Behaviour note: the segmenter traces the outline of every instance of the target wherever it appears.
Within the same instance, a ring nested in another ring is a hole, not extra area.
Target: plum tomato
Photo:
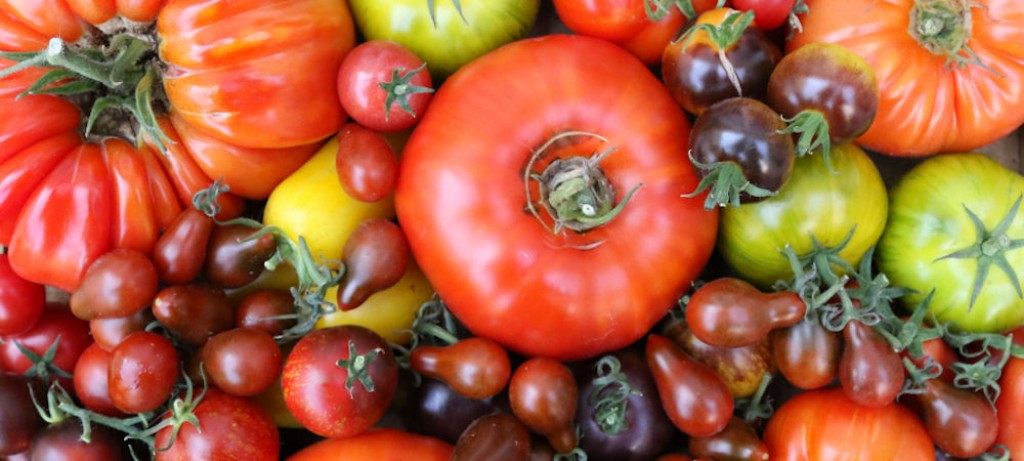
[[[807,310],[806,304],[795,291],[780,291],[764,293],[743,280],[730,277],[724,277],[709,282],[699,287],[690,297],[685,314],[688,326],[695,336],[705,343],[719,347],[738,347],[756,344],[768,335],[772,330],[792,325],[803,319]]]
[[[337,293],[337,307],[342,310],[350,310],[358,307],[372,295],[396,284],[405,273],[410,258],[408,242],[402,230],[392,221],[380,218],[372,218],[359,224],[344,246],[342,258],[345,268]]]

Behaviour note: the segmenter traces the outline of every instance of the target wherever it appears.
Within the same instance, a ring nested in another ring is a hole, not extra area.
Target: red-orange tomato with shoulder
[[[442,440],[389,428],[382,428],[373,430],[348,438],[327,439],[309,446],[288,458],[287,461],[407,461],[413,459],[417,461],[450,461],[454,448]]]

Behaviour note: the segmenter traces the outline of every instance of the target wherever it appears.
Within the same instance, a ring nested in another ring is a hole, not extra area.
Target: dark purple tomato
[[[445,383],[435,379],[423,378],[419,386],[413,388],[408,400],[407,407],[402,413],[409,428],[418,433],[431,436],[454,444],[473,421],[487,414],[510,411],[504,394],[489,398],[477,400],[466,397],[453,390]]]
[[[33,403],[32,396],[29,389],[30,383],[29,379],[18,375],[0,374],[0,419],[0,457],[17,454],[28,450],[35,435],[43,428],[44,424]],[[44,391],[41,385],[33,389],[41,399]]]

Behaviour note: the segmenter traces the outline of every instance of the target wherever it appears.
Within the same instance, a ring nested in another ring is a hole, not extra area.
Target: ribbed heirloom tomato
[[[264,199],[273,187],[314,153],[320,142],[338,130],[346,117],[333,86],[339,64],[356,39],[352,19],[344,0],[255,1],[189,0],[171,1],[34,0],[0,2],[0,52],[9,52],[0,57],[0,187],[0,244],[9,247],[10,263],[20,277],[74,291],[87,265],[112,248],[125,247],[148,253],[160,233],[196,193],[221,178],[232,192],[221,197],[222,217],[240,213],[244,198]],[[27,92],[77,92],[73,100],[54,95],[17,96]],[[50,74],[38,66],[69,70]],[[89,125],[89,136],[82,136],[81,126]]]
[[[619,348],[638,339],[673,306],[710,257],[717,228],[717,211],[703,210],[704,197],[682,198],[696,187],[697,177],[686,155],[689,126],[680,108],[651,72],[635,57],[608,42],[582,36],[553,35],[509,44],[473,62],[454,74],[440,89],[403,152],[396,195],[397,214],[417,262],[453,313],[475,334],[493,339],[517,352],[565,359],[582,358]]]

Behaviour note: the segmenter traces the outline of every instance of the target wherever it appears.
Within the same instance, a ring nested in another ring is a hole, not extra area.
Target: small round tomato
[[[143,331],[155,318],[151,309],[144,309],[131,316],[116,318],[95,319],[89,322],[89,330],[95,342],[101,347],[108,351],[112,350],[125,338],[131,334],[136,332]]]
[[[185,285],[175,285],[166,287],[159,291],[154,299],[151,311],[156,319],[184,343],[194,346],[202,346],[211,335],[230,329],[233,325],[234,319],[233,306],[221,288],[200,283]]]
[[[279,377],[283,361],[281,349],[270,334],[260,330],[245,328],[237,328],[219,333],[209,338],[200,351],[201,360],[211,382],[223,391],[232,395],[243,396],[250,396],[258,394],[270,387]]]
[[[209,387],[193,411],[200,425],[184,424],[172,442],[172,427],[167,427],[157,432],[155,442],[157,448],[166,448],[155,452],[156,461],[227,460],[274,461],[279,460],[280,444],[280,434],[269,414],[251,400],[226,394]]]
[[[78,318],[88,321],[98,318],[123,317],[130,316],[149,306],[158,291],[159,276],[155,265],[147,255],[136,250],[125,248],[117,248],[101,256],[89,265],[78,288],[71,294],[70,301],[71,310]]]
[[[342,258],[345,267],[345,271],[339,284],[337,307],[343,310],[351,310],[361,305],[368,297],[397,283],[404,274],[410,258],[408,243],[401,229],[393,221],[375,218],[363,222],[358,226],[344,246]]]
[[[45,303],[46,295],[44,286],[26,280],[15,273],[11,268],[7,254],[0,254],[0,336],[9,336],[24,332],[33,326],[42,316],[45,309]]]
[[[387,40],[370,40],[357,45],[344,59],[338,72],[337,87],[342,106],[349,115],[359,124],[370,129],[383,132],[398,131],[411,128],[426,109],[431,99],[433,90],[431,77],[423,60],[400,44]]]
[[[795,276],[783,251],[788,244],[797,255],[807,255],[816,243],[826,247],[835,247],[850,237],[838,256],[854,266],[877,241],[885,227],[888,207],[888,195],[880,174],[873,162],[862,150],[850,143],[833,147],[831,163],[834,174],[820,154],[796,159],[791,178],[776,195],[761,201],[723,209],[718,244],[721,255],[744,279],[763,289],[767,289],[778,280],[788,280]]]
[[[142,413],[155,410],[165,403],[171,395],[179,377],[180,357],[171,342],[158,334],[144,331],[128,335],[112,352],[108,373],[108,382],[110,397],[116,408],[126,413]]]
[[[310,431],[325,437],[349,437],[365,431],[378,422],[390,406],[398,385],[398,366],[390,347],[380,336],[365,327],[346,325],[313,331],[299,340],[287,357],[282,374],[282,385],[286,405],[299,422]]]
[[[113,416],[120,415],[121,411],[114,405],[110,396],[109,381],[109,371],[112,353],[104,349],[97,343],[93,343],[82,353],[74,369],[73,380],[75,394],[84,406],[90,410],[101,414]]]
[[[557,13],[562,22],[574,33],[596,37],[615,42],[627,39],[637,34],[650,23],[644,4],[648,0],[599,0],[595,1],[565,0],[554,0],[554,5]]]
[[[22,346],[32,354],[45,357],[48,351],[56,345],[55,354],[52,359],[52,366],[70,374],[74,369],[81,354],[92,342],[89,333],[88,323],[77,318],[63,305],[49,304],[38,322],[28,330],[16,335],[5,338],[0,346],[0,362],[7,373],[22,374],[30,370],[34,365],[32,360],[21,350]],[[62,385],[67,389],[72,388],[72,381],[61,378]],[[53,378],[53,368],[47,370]]]
[[[894,285],[912,288],[913,292],[901,299],[907,307],[915,308],[926,296],[932,297],[927,309],[941,322],[953,322],[957,328],[969,331],[1002,332],[1024,324],[1024,297],[1019,279],[1024,272],[1024,250],[1020,249],[1024,233],[1024,214],[1018,212],[1024,192],[1024,178],[982,154],[949,154],[928,159],[906,173],[893,188],[888,225],[878,245],[878,264]]]
[[[264,331],[272,335],[278,335],[295,324],[295,319],[277,317],[294,314],[294,299],[290,292],[286,290],[269,288],[261,288],[250,292],[241,297],[235,310],[235,326],[243,328],[250,328]]]
[[[358,325],[366,327],[376,332],[390,342],[407,343],[410,339],[409,330],[415,320],[419,308],[433,297],[434,290],[429,281],[413,261],[409,261],[405,272],[401,279],[391,287],[373,294],[362,303],[359,308],[347,311],[337,310],[322,316],[317,323],[315,328],[324,328],[340,325]],[[327,299],[336,299],[338,287],[333,287],[327,291]]]
[[[393,194],[398,172],[398,160],[392,148],[382,135],[357,124],[351,123],[344,126],[338,135],[338,148],[336,160],[336,166],[340,183],[345,192],[362,202],[376,202]]]
[[[577,384],[570,370],[561,362],[548,358],[536,357],[528,360],[520,365],[511,376],[508,392],[509,400],[513,414],[533,431],[544,437],[558,453],[566,453],[577,447],[578,437],[574,428],[574,421],[579,397]]]

